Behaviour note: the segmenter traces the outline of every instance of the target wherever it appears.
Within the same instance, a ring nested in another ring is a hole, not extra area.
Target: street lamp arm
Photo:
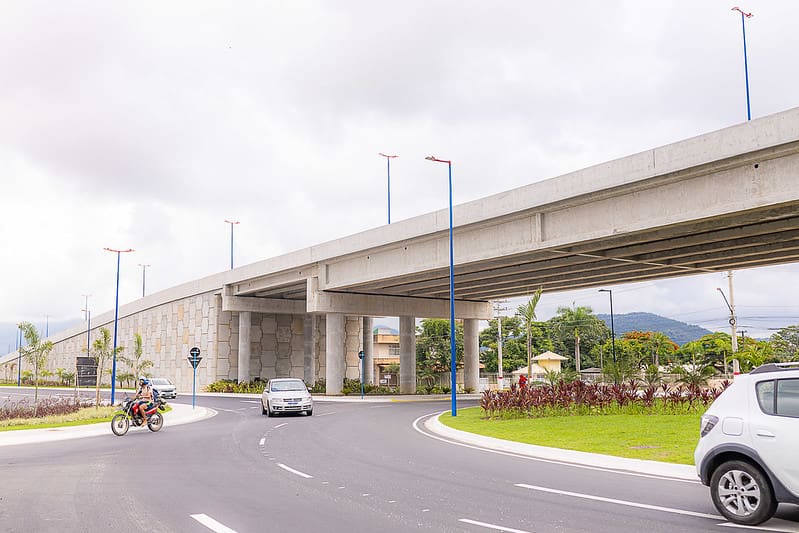
[[[726,296],[721,288],[718,287],[716,288],[722,296],[730,312],[730,313],[734,315],[734,312]]]
[[[451,164],[451,160],[444,160],[431,155],[432,156],[429,156],[425,157],[426,160]]]
[[[743,11],[743,10],[736,6],[736,7],[731,8],[732,11],[737,11],[747,18],[749,18],[753,17],[753,13],[747,13]]]

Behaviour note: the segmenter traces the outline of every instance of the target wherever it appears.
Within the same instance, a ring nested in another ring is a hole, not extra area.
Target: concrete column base
[[[463,319],[464,333],[464,391],[471,389],[471,392],[477,392],[479,388],[479,329],[478,320],[474,319]]]
[[[345,315],[341,313],[327,313],[326,318],[326,360],[325,369],[326,391],[326,395],[340,395],[342,391],[346,368],[345,353],[345,342],[346,338],[345,321]]]
[[[416,340],[415,317],[409,317],[399,317],[400,343],[400,366],[399,385],[401,394],[415,394],[416,390]]]
[[[238,362],[238,382],[241,383],[250,381],[250,367],[251,345],[251,312],[239,312]]]

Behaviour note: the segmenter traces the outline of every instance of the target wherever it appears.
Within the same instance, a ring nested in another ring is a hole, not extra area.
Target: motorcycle
[[[126,434],[132,424],[137,427],[143,425],[143,419],[138,410],[137,399],[126,397],[120,407],[120,411],[113,416],[111,423],[111,428],[113,433],[118,436],[122,436]],[[151,431],[156,432],[162,428],[164,420],[163,416],[161,412],[166,410],[166,402],[160,398],[152,403],[146,413],[148,417],[147,426]]]

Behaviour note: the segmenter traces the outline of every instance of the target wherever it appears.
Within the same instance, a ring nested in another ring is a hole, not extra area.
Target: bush
[[[731,382],[725,380],[719,388],[705,388],[681,385],[671,388],[666,384],[656,387],[651,385],[639,390],[639,384],[635,379],[625,383],[613,385],[590,384],[580,381],[569,383],[562,381],[555,385],[519,387],[512,385],[510,390],[495,391],[491,390],[484,391],[480,403],[486,418],[514,418],[579,415],[626,414],[676,414],[703,412]]]
[[[316,394],[324,394],[326,391],[326,383],[325,379],[318,379],[309,389],[310,392]]]
[[[238,383],[237,380],[224,379],[211,383],[204,388],[208,392],[237,393],[254,393],[258,394],[262,393],[265,387],[265,382],[259,380],[252,382],[246,382]]]
[[[30,402],[25,398],[17,402],[7,401],[0,407],[0,420],[35,418],[57,415],[63,415],[75,413],[82,408],[94,406],[93,401],[70,398],[55,398],[51,397],[39,401],[38,405]]]

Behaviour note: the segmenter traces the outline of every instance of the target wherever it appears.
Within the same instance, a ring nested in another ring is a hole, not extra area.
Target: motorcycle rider
[[[144,377],[140,377],[139,382],[139,388],[135,396],[135,399],[139,400],[136,405],[139,413],[143,421],[142,425],[147,425],[148,419],[146,412],[152,399],[152,390],[148,380]]]

